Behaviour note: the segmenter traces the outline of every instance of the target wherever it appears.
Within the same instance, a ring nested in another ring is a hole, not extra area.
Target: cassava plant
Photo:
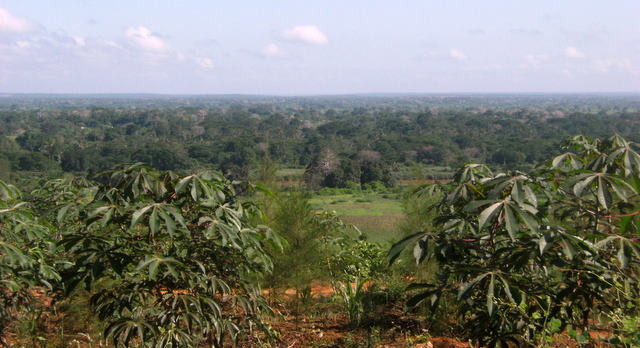
[[[80,283],[93,293],[90,301],[94,314],[106,323],[105,336],[116,346],[191,347],[204,343],[217,347],[237,344],[238,340],[259,328],[267,330],[262,323],[260,314],[270,310],[255,284],[256,275],[270,270],[272,265],[269,255],[264,251],[265,243],[279,243],[279,239],[267,227],[250,224],[259,212],[253,203],[239,200],[234,191],[232,183],[216,173],[195,174],[182,177],[170,172],[162,172],[137,164],[97,176],[98,187],[92,199],[87,202],[72,203],[62,209],[58,217],[68,229],[61,243],[73,257],[74,266],[63,274],[68,294]],[[64,215],[75,211],[75,220]]]
[[[51,226],[35,216],[27,203],[22,200],[21,192],[14,186],[0,180],[0,345],[7,346],[6,335],[10,325],[24,319],[24,314],[35,308],[36,304],[35,293],[46,293],[53,289],[60,277],[54,266],[54,259],[55,243],[51,236]]]
[[[494,173],[485,165],[469,164],[462,167],[450,184],[424,186],[419,193],[426,194],[441,191],[443,199],[431,208],[436,212],[434,229],[416,233],[395,244],[389,252],[392,263],[408,245],[413,245],[413,253],[418,264],[425,264],[435,260],[439,266],[435,282],[409,285],[416,293],[408,302],[408,306],[425,305],[434,312],[440,306],[453,300],[467,336],[479,345],[503,346],[509,342],[522,346],[540,344],[552,325],[555,332],[571,327],[580,329],[581,337],[589,337],[588,333],[600,316],[621,308],[637,314],[638,307],[626,305],[637,298],[640,266],[640,247],[638,225],[640,210],[640,156],[636,151],[636,145],[618,136],[603,140],[576,136],[568,141],[565,153],[550,160],[532,174],[520,172]]]

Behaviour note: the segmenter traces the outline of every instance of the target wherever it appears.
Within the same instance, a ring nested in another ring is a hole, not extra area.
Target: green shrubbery
[[[18,320],[24,320],[23,330],[32,332],[37,330],[39,313],[36,303],[36,289],[41,288],[50,291],[57,287],[61,279],[53,257],[56,251],[56,244],[53,235],[53,229],[50,223],[37,217],[27,203],[23,201],[21,192],[14,186],[0,181],[0,344],[7,345],[5,338],[10,325]]]
[[[273,252],[274,271],[265,278],[265,286],[271,288],[293,287],[301,290],[315,280],[330,281],[330,275],[327,268],[323,266],[327,257],[337,252],[336,245],[330,242],[336,238],[349,238],[348,227],[333,213],[314,210],[309,201],[309,194],[304,192],[286,192],[278,195],[267,201],[270,206],[265,222],[284,240],[284,252]]]
[[[640,156],[635,150],[636,145],[617,136],[602,140],[577,136],[568,141],[566,153],[552,159],[533,174],[514,172],[495,174],[485,165],[471,164],[462,167],[451,184],[425,187],[426,192],[438,192],[442,199],[431,208],[435,213],[434,227],[408,237],[397,243],[390,252],[393,260],[405,246],[414,245],[413,253],[418,263],[429,264],[434,260],[439,267],[434,281],[410,285],[418,293],[409,301],[409,305],[423,304],[435,315],[443,305],[455,311],[466,336],[482,345],[516,344],[521,345],[541,344],[549,335],[565,330],[575,333],[576,340],[588,340],[595,319],[610,316],[621,308],[627,316],[638,316],[638,308],[624,305],[638,298],[640,262],[640,250],[637,218],[640,207]]]
[[[189,347],[204,343],[218,347],[240,342],[243,337],[269,337],[273,332],[263,319],[271,310],[258,285],[278,290],[292,287],[297,290],[297,315],[320,303],[346,314],[352,329],[369,326],[371,342],[379,342],[378,318],[390,311],[399,311],[397,304],[405,297],[403,275],[413,275],[407,305],[431,316],[432,328],[452,327],[478,345],[542,345],[563,342],[564,337],[579,343],[592,341],[590,332],[603,326],[610,332],[607,342],[628,348],[638,344],[638,306],[640,263],[639,227],[640,205],[640,157],[634,144],[617,136],[602,140],[573,137],[561,155],[551,159],[531,174],[517,171],[496,174],[486,166],[472,163],[462,167],[450,184],[426,185],[403,197],[406,216],[399,227],[407,237],[397,242],[390,250],[391,261],[402,259],[403,267],[388,269],[386,248],[360,236],[357,229],[343,223],[335,212],[317,211],[309,202],[310,193],[292,191],[239,197],[232,182],[213,172],[181,176],[136,164],[96,176],[93,181],[69,177],[38,182],[27,196],[13,186],[0,182],[0,339],[11,329],[34,344],[48,337],[44,301],[51,299],[50,310],[62,314],[58,333],[63,337],[67,329],[85,333],[101,329],[112,344],[124,346]],[[360,188],[322,189],[321,194],[353,194],[355,202],[368,203],[372,192],[398,196],[399,190],[373,184]],[[310,284],[319,280],[331,282],[336,295],[326,302],[314,299]],[[417,274],[413,263],[400,253],[409,246],[418,265]],[[273,176],[267,170],[261,178]]]

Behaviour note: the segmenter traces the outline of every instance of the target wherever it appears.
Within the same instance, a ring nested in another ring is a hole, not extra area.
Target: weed
[[[340,299],[348,316],[350,323],[355,326],[359,326],[362,320],[364,309],[364,305],[363,301],[364,295],[364,289],[363,287],[364,283],[360,279],[356,277],[353,283],[347,281],[337,282],[334,283],[334,288],[337,295]]]

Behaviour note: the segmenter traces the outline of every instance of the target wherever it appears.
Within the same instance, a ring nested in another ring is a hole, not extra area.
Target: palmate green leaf
[[[528,197],[524,189],[525,185],[530,181],[529,177],[517,171],[515,174],[509,175],[501,173],[492,179],[481,183],[486,187],[492,187],[488,194],[489,197],[502,197],[504,193],[508,192],[510,199],[520,204],[524,204]]]
[[[103,214],[111,208],[111,206],[102,206],[97,208],[96,208],[93,210],[88,214],[89,218],[92,218]]]
[[[395,261],[406,248],[411,243],[426,235],[426,232],[418,232],[404,238],[397,242],[393,244],[388,253],[389,262],[388,263],[390,266]]]
[[[484,164],[479,164],[471,163],[465,165],[455,174],[454,179],[455,181],[460,183],[469,182],[474,182],[482,178],[490,177],[493,175],[489,167]]]
[[[574,187],[573,186],[573,191],[576,196],[582,196],[582,194],[585,188],[589,186],[597,177],[597,175],[586,175],[588,176],[584,179],[576,183]]]
[[[609,210],[611,206],[611,200],[612,202],[611,194],[605,185],[604,179],[602,177],[598,177],[597,183],[598,183],[597,193],[597,197],[600,204],[607,210]]]
[[[14,245],[9,243],[5,241],[0,240],[0,260],[4,263],[11,265],[17,265],[25,267],[28,266],[34,262],[31,258],[27,256],[24,252]]]
[[[481,207],[495,202],[495,200],[474,200],[465,205],[464,210],[468,212],[473,212],[477,209]]]
[[[49,279],[58,281],[62,280],[60,275],[55,268],[49,265],[42,263],[39,266],[39,272],[42,276],[45,279]],[[52,290],[52,286],[49,286],[49,289]]]
[[[19,199],[21,195],[20,191],[13,185],[7,183],[1,180],[0,181],[0,201],[10,201]]]
[[[579,237],[563,231],[557,231],[565,256],[571,261],[579,251],[584,252],[587,256],[591,255],[595,255],[598,253],[596,245],[581,237]]]
[[[542,234],[537,240],[538,246],[540,255],[542,255],[547,251],[550,244],[549,245],[547,238],[550,237],[546,234]]]
[[[624,176],[627,177],[631,176],[633,173],[637,173],[640,168],[640,155],[635,151],[631,147],[631,143],[625,141],[624,143],[622,142],[612,141],[612,144],[619,147],[608,155],[607,164],[611,166],[619,167],[621,165]]]
[[[158,172],[151,168],[145,166],[141,163],[137,163],[126,168],[119,170],[115,170],[111,172],[111,180],[116,184],[114,186],[121,190],[130,198],[134,197],[147,196],[161,197],[163,195],[167,192],[164,182],[160,178]]]
[[[155,203],[139,209],[132,214],[132,218],[130,228],[132,228],[141,223],[142,220],[145,215],[149,215],[148,220],[148,226],[152,234],[156,234],[161,228],[164,222],[164,226],[169,234],[173,235],[176,230],[177,224],[186,229],[186,224],[184,218],[178,209],[171,205],[160,203]]]
[[[490,317],[493,313],[495,301],[494,295],[495,287],[495,274],[491,273],[486,297],[487,309],[489,315]]]
[[[413,254],[413,255],[417,265],[423,262],[429,255],[429,237],[427,236],[417,241],[414,247]]]
[[[136,211],[132,214],[132,217],[130,227],[131,228],[135,227],[140,221],[144,214],[154,207],[154,205],[153,204],[144,207]]]
[[[62,223],[65,219],[69,210],[73,205],[74,204],[70,204],[66,205],[60,209],[59,210],[56,216],[56,220],[58,223]]]
[[[619,249],[617,255],[617,257],[621,265],[621,269],[625,269],[628,267],[630,256],[624,241],[621,237],[619,240]]]
[[[191,198],[194,200],[192,201],[197,201],[199,196],[200,196],[201,190],[201,188],[198,182],[195,182],[197,183],[191,185],[191,191],[190,189]]]
[[[2,286],[14,292],[20,291],[22,287],[22,284],[19,284],[17,281],[13,280],[4,279],[0,279],[0,286]]]
[[[105,338],[112,340],[114,346],[118,347],[122,346],[129,347],[131,343],[135,340],[142,345],[147,345],[147,338],[156,333],[156,327],[151,323],[141,320],[130,318],[121,318],[110,324],[105,330]]]
[[[503,289],[509,300],[512,303],[517,305],[517,303],[514,298],[511,291],[509,282],[502,276],[501,275],[497,275],[497,276],[500,280],[502,282],[503,288]]]
[[[587,169],[594,172],[605,172],[607,169],[607,154],[605,153],[600,153],[587,164],[586,169]]]
[[[163,257],[156,255],[148,256],[143,260],[139,264],[136,268],[136,270],[148,269],[148,277],[153,280],[156,280],[160,269],[160,266],[164,266],[166,269],[165,275],[168,274],[174,277],[174,279],[179,279],[179,276],[176,267],[183,267],[184,265],[173,257]]]
[[[607,139],[607,140],[611,145],[611,147],[626,147],[630,145],[630,142],[623,138],[623,137],[616,133]]]
[[[493,218],[500,212],[499,208],[503,206],[504,202],[500,200],[500,202],[495,203],[490,206],[481,212],[478,219],[478,230],[482,230],[489,221]]]
[[[449,234],[463,235],[468,234],[472,234],[477,232],[474,224],[466,219],[448,219],[443,226],[443,231]]]
[[[634,193],[636,192],[634,188],[623,180],[611,174],[599,173],[593,173],[591,174],[581,174],[571,180],[577,182],[573,187],[574,194],[578,196],[582,196],[586,188],[591,187],[596,197],[597,202],[606,210],[612,209],[613,199],[612,190],[618,199],[626,202],[630,193]]]
[[[176,222],[182,227],[186,229],[187,227],[185,220],[183,216],[179,210],[175,207],[170,205],[166,206],[164,206],[164,210],[168,212],[171,217],[173,217],[174,223]]]
[[[565,169],[576,170],[581,168],[582,164],[576,154],[569,152],[562,154],[553,158],[550,166],[554,169]]]
[[[634,194],[638,193],[635,188],[624,181],[617,178],[609,177],[607,179],[607,183],[619,199],[625,202],[627,202],[629,195],[629,193]]]
[[[159,229],[159,225],[158,206],[154,206],[149,217],[149,227],[151,231],[151,233],[155,235],[158,231]]]
[[[437,195],[445,190],[442,184],[438,183],[427,183],[418,185],[415,189],[411,190],[410,195],[418,197],[431,197]]]
[[[110,222],[118,208],[116,205],[110,204],[109,205],[103,206],[96,208],[90,212],[88,216],[89,218],[87,222],[92,223],[95,221],[99,221],[101,226],[104,227]]]
[[[565,256],[569,261],[573,260],[577,252],[573,244],[565,240],[562,244],[563,252]]]
[[[159,209],[158,214],[162,219],[163,220],[168,233],[171,235],[175,234],[176,228],[176,224],[174,219],[168,214],[167,214],[165,210],[160,210]]]
[[[418,306],[426,300],[428,301],[429,306],[432,310],[436,308],[440,299],[442,295],[442,289],[435,286],[431,284],[417,284],[413,283],[408,286],[406,290],[408,291],[422,289],[429,289],[418,293],[412,296],[407,300],[406,305],[408,308],[412,308]]]
[[[198,346],[198,342],[195,342],[193,336],[190,332],[175,324],[171,322],[171,324],[163,328],[155,339],[155,347],[193,347]],[[188,327],[193,326],[193,322],[201,322],[200,317],[192,314],[185,314],[184,317],[188,317],[190,319],[183,318],[181,321],[185,323],[184,327]]]
[[[531,203],[534,207],[537,207],[538,203],[538,200],[536,195],[529,185],[524,185],[523,190],[524,188],[525,197],[527,201]]]
[[[207,175],[202,176],[195,174],[181,179],[177,184],[175,189],[176,193],[188,193],[190,198],[195,202],[198,201],[202,201],[211,206],[223,200],[219,200],[220,195],[214,194],[215,189],[210,181],[206,179]]]
[[[470,292],[476,285],[490,274],[491,273],[485,273],[478,276],[467,282],[462,284],[459,288],[457,299],[460,300],[465,299],[469,296]]]
[[[180,193],[182,193],[185,189],[189,183],[191,181],[192,181],[194,176],[192,175],[193,176],[188,176],[183,178],[176,184],[175,188],[175,192]]]
[[[0,209],[0,214],[4,214],[12,212],[17,210],[27,205],[27,203],[25,202],[21,202],[6,208]]]
[[[524,202],[524,192],[521,181],[517,181],[512,185],[512,189],[510,194],[510,198],[519,204],[523,204]]]
[[[619,235],[610,236],[598,242],[595,246],[600,249],[608,247],[613,241],[618,241],[618,250],[616,254],[616,257],[621,265],[621,269],[626,269],[629,265],[633,258],[640,259],[640,250],[635,240],[629,239]]]
[[[515,241],[517,237],[517,233],[519,232],[519,222],[516,217],[512,209],[509,204],[504,204],[504,215],[506,228],[511,239]]]
[[[522,210],[518,210],[518,215],[525,224],[530,231],[534,233],[538,232],[539,224],[534,215],[529,211]]]

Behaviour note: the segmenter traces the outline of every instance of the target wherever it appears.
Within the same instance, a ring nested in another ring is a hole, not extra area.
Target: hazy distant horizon
[[[52,2],[29,0],[4,0],[0,7],[0,93],[218,95],[312,96],[380,94],[533,94],[640,93],[640,27],[637,23],[640,0],[620,0],[612,3],[593,0],[518,2],[487,0],[481,2],[412,0],[396,3],[372,0],[301,2],[295,0],[230,2],[149,0],[100,2],[89,0],[63,0]]]
[[[382,97],[386,98],[401,97],[419,97],[442,96],[511,96],[597,96],[640,96],[640,92],[630,91],[632,92],[568,92],[409,92],[405,93],[399,92],[392,92],[386,93],[382,92],[334,94],[279,94],[221,93],[214,94],[208,93],[204,93],[200,94],[196,93],[129,93],[125,92],[103,93],[30,93],[20,93],[4,92],[0,91],[0,98],[15,97],[89,97],[188,97],[254,97],[258,98],[269,97],[282,97],[286,98],[307,97]]]

